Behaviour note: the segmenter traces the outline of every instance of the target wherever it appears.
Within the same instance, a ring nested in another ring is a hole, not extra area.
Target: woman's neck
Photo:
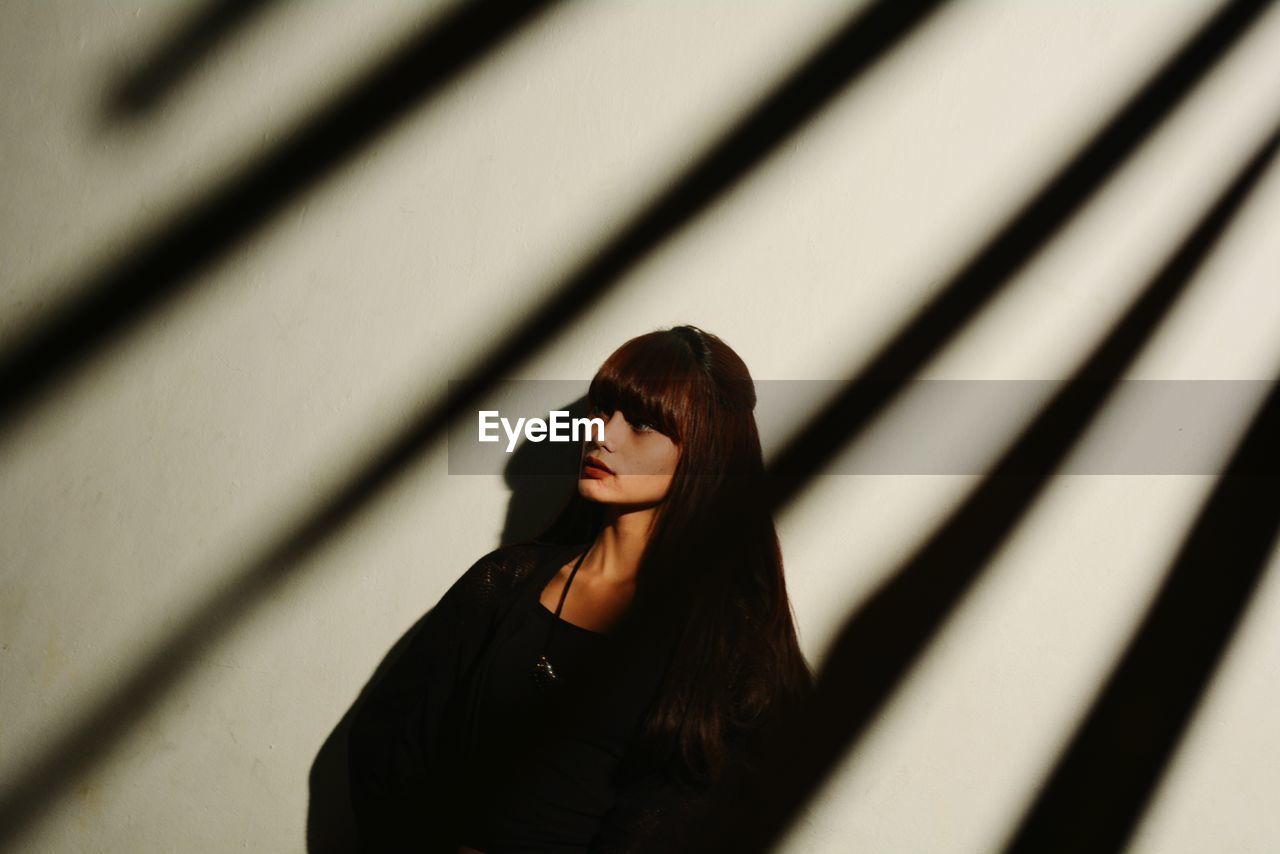
[[[588,575],[599,581],[610,584],[627,584],[634,583],[639,564],[649,537],[655,514],[655,508],[646,508],[622,513],[608,507],[602,527],[578,573]]]

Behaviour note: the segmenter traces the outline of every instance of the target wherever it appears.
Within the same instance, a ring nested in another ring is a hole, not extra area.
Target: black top
[[[590,693],[589,710],[559,710],[555,718],[566,726],[554,727],[548,717],[553,693],[571,681],[596,680],[594,667],[609,667],[609,637],[558,618],[532,594],[518,606],[518,626],[496,641],[465,688],[474,698],[473,727],[461,766],[465,774],[462,842],[487,854],[530,851],[549,852],[585,852],[615,798],[613,776],[648,701],[641,691],[619,691],[604,695]],[[545,648],[558,678],[549,685],[539,685],[534,677],[534,665]],[[548,647],[548,629],[555,625]]]

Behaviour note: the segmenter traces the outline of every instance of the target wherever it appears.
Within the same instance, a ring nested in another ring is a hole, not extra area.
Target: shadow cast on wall
[[[101,760],[136,721],[187,672],[196,655],[263,601],[265,594],[304,568],[308,558],[346,526],[483,393],[562,334],[642,260],[706,211],[943,5],[945,0],[876,0],[855,13],[737,121],[611,237],[585,257],[542,305],[477,361],[451,403],[438,400],[352,472],[345,485],[325,497],[250,560],[226,572],[230,579],[220,592],[188,609],[173,631],[108,694],[53,740],[32,767],[0,797],[0,846],[19,836],[38,820],[77,774]],[[282,144],[210,196],[125,252],[121,262],[76,290],[84,295],[53,311],[0,358],[0,432],[76,366],[194,283],[191,274],[211,267],[227,250],[253,233],[302,188],[336,166],[376,132],[548,5],[551,0],[476,0],[436,24],[307,122]],[[294,158],[300,145],[307,156]]]
[[[841,89],[938,7],[939,3],[875,3],[818,53],[806,71],[788,80],[650,208],[566,282],[562,290],[481,364],[470,400],[505,369],[517,365],[567,327],[623,273],[728,190]],[[296,191],[309,185],[399,112],[384,101],[378,116],[355,123],[362,134],[332,133],[325,153],[285,183],[256,181],[253,173],[151,241],[143,241],[122,266],[98,281],[87,299],[35,332],[27,346],[0,358],[0,427],[68,368],[182,289],[193,271],[205,268],[264,221]],[[1169,67],[1036,200],[1017,212],[1006,228],[952,280],[943,297],[906,328],[868,372],[905,382],[918,364],[956,332],[1017,269],[1064,225],[1270,4],[1261,0],[1232,0]],[[30,775],[12,787],[0,807],[0,840],[18,834],[74,774],[91,763],[174,682],[198,649],[207,644],[348,521],[458,412],[440,406],[428,412],[414,430],[369,465],[367,472],[242,572],[229,593],[194,611],[170,644],[121,683],[123,688],[56,744]],[[359,698],[327,739],[312,767],[308,839],[311,850],[343,850],[349,808],[345,794],[345,731]],[[785,469],[776,505],[798,492],[833,449],[850,440],[887,398],[850,392],[808,431],[823,438]],[[506,474],[512,496],[501,540],[510,541],[535,533],[557,501],[557,482],[531,473],[518,453]],[[497,43],[524,19],[512,14],[501,28],[486,27],[472,45]],[[476,55],[453,51],[435,59],[441,66],[437,84]],[[865,708],[873,707],[901,676],[902,669],[884,675],[878,696],[863,698]],[[786,825],[787,814],[760,816],[771,826],[754,844]],[[423,94],[395,77],[401,101],[412,103]],[[193,227],[208,220],[218,227],[213,236],[193,237]],[[393,648],[369,685],[413,633],[412,628]],[[244,227],[232,227],[232,215],[252,213]],[[533,446],[527,453],[556,452],[555,445]],[[525,4],[529,18],[542,7]]]

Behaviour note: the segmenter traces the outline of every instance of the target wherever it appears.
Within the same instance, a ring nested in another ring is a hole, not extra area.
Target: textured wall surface
[[[0,426],[0,797],[34,804],[8,842],[27,851],[292,851],[306,848],[311,767],[384,653],[468,565],[529,517],[502,476],[448,474],[442,435],[312,548],[264,567],[261,560],[291,534],[737,118],[860,6],[828,0],[580,0],[543,14],[302,191],[184,284],[184,289]],[[949,5],[841,94],[748,177],[636,267],[512,377],[584,380],[622,340],[661,326],[692,322],[725,338],[760,379],[833,379],[854,373],[1215,7],[1199,0],[970,0]],[[202,3],[17,1],[0,7],[0,354],[114,265],[279,145],[315,111],[449,10],[445,4],[402,1],[265,4],[138,116],[111,110],[115,88],[206,6]],[[1126,642],[1215,479],[1206,475],[1056,476],[786,841],[786,851],[987,852],[1006,840]],[[933,379],[1047,379],[1067,376],[1276,119],[1280,15],[1267,15],[1069,226],[923,369]],[[1273,806],[1279,794],[1280,579],[1266,575],[1132,843],[1139,852],[1280,851]],[[820,477],[777,518],[803,649],[816,666],[841,622],[963,498],[977,476],[843,476]],[[1271,379],[1280,367],[1279,176],[1269,175],[1131,370],[1131,379]],[[765,434],[766,457],[786,439],[785,424]]]

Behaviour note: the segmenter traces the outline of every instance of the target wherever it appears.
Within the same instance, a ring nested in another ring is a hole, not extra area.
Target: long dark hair
[[[762,487],[765,474],[755,415],[756,391],[745,363],[723,340],[694,326],[685,325],[632,337],[606,359],[589,386],[588,401],[607,415],[620,410],[630,423],[645,421],[671,438],[681,451],[666,498],[660,505],[639,567],[633,608],[660,607],[675,611],[675,646],[663,683],[639,734],[665,755],[678,757],[682,770],[695,781],[718,778],[735,743],[765,735],[812,688],[813,676],[799,646],[785,583],[780,545]],[[602,507],[575,493],[539,539],[554,542],[587,542],[600,526]],[[732,497],[733,526],[712,524]]]

